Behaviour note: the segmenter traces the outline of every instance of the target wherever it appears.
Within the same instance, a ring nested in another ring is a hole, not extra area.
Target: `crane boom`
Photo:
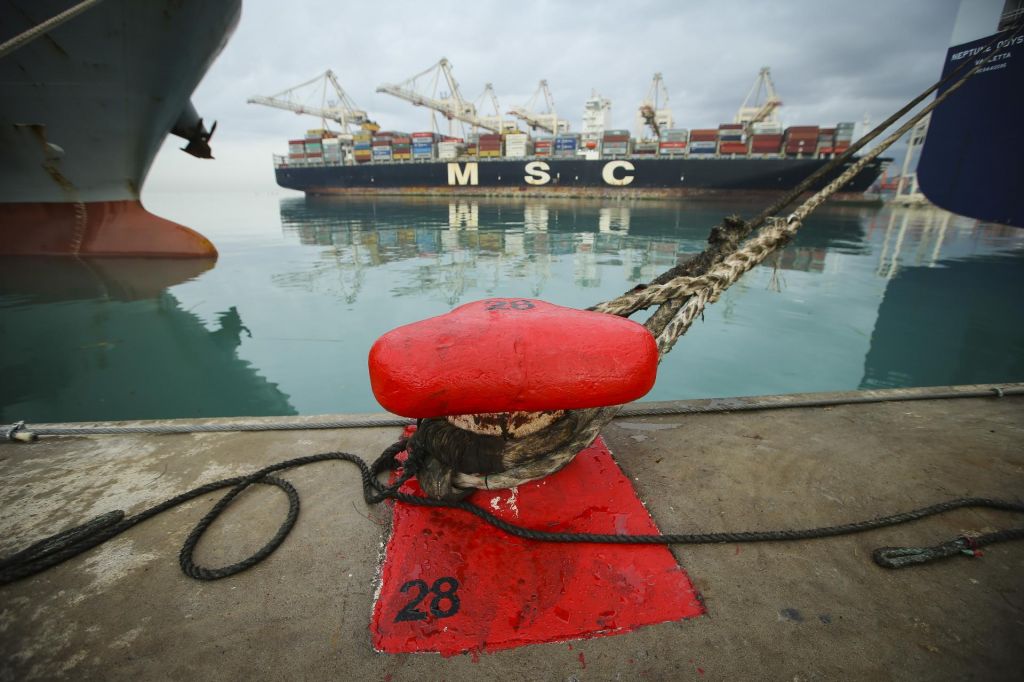
[[[522,106],[513,106],[508,113],[522,120],[534,129],[540,129],[553,134],[568,131],[568,122],[558,119],[554,106],[554,100],[546,80],[541,80],[537,89],[527,103]],[[535,107],[543,97],[544,111],[538,112]]]
[[[324,122],[333,121],[339,124],[346,134],[350,126],[358,126],[366,130],[376,130],[380,127],[369,119],[366,112],[358,108],[339,83],[332,70],[327,71],[305,82],[269,96],[253,96],[248,99],[247,103],[258,104],[302,114],[306,114],[318,117]],[[309,103],[310,98],[319,95],[319,102]],[[309,86],[320,86],[317,90]]]
[[[500,105],[492,83],[486,83],[483,92],[475,103],[480,120],[486,125],[495,126],[504,133],[506,126],[506,122],[501,113]],[[486,115],[481,113],[485,108],[486,103],[489,102],[493,113]]]
[[[770,67],[766,66],[761,68],[758,76],[739,109],[734,121],[749,126],[760,121],[777,121],[776,109],[783,104],[776,92],[770,73]]]
[[[640,137],[645,126],[650,127],[656,139],[660,139],[662,128],[671,129],[674,124],[672,113],[668,106],[668,92],[663,80],[661,73],[655,73],[646,97],[639,106],[637,120],[637,137]]]
[[[423,106],[440,113],[450,121],[456,120],[497,133],[501,132],[500,126],[495,126],[492,122],[484,120],[476,114],[476,106],[465,100],[459,91],[458,85],[453,76],[450,63],[443,57],[438,63],[428,69],[399,84],[383,84],[377,88],[376,92],[389,94],[409,102],[417,106]],[[419,91],[417,81],[425,76],[433,76],[432,88],[429,93]],[[448,89],[447,96],[437,97],[437,86],[442,76]]]

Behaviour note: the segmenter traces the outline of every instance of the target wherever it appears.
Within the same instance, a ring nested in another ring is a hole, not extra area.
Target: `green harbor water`
[[[564,306],[583,307],[607,300],[702,250],[709,228],[730,212],[750,216],[762,206],[757,202],[613,202],[557,200],[315,199],[267,194],[149,195],[144,200],[151,211],[191,226],[210,237],[221,251],[217,264],[145,260],[4,259],[0,266],[0,422],[38,422],[378,411],[367,377],[366,357],[373,340],[390,329],[487,296],[538,297]],[[660,366],[658,382],[646,399],[657,400],[1024,380],[1024,231],[921,209],[898,209],[873,205],[829,205],[817,211],[794,242],[723,294]]]

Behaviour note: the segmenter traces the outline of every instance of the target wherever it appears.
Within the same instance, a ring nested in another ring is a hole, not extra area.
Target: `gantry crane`
[[[493,114],[486,115],[478,114],[481,121],[486,125],[504,131],[508,126],[502,114],[499,102],[493,87],[492,83],[486,83],[483,92],[474,104],[476,108],[477,112],[482,112],[489,101]]]
[[[508,113],[522,120],[533,129],[540,129],[550,133],[555,134],[568,131],[568,121],[558,119],[554,106],[554,101],[546,80],[541,80],[536,91],[524,106],[513,106]],[[538,112],[535,108],[543,97],[544,110]]]
[[[423,106],[442,114],[449,122],[458,121],[499,134],[502,128],[481,119],[477,114],[475,105],[463,99],[452,73],[451,65],[445,57],[428,69],[396,85],[384,84],[378,87],[376,91],[392,95],[418,106]],[[448,89],[448,93],[442,93],[438,97],[438,86],[443,79]],[[418,87],[425,82],[429,82],[429,89],[421,91]]]
[[[770,67],[766,66],[761,69],[755,82],[737,113],[734,122],[744,124],[749,128],[753,123],[765,121],[770,122],[777,122],[776,109],[783,104],[776,93],[770,72]]]
[[[327,120],[340,124],[342,133],[348,134],[350,126],[358,126],[360,129],[373,132],[379,129],[378,125],[367,117],[367,113],[359,108],[338,83],[335,75],[330,69],[319,76],[270,96],[252,96],[247,102],[319,117],[323,128],[327,129]]]
[[[656,139],[660,139],[662,130],[672,128],[674,124],[672,113],[668,106],[669,96],[661,73],[655,73],[646,97],[642,102],[638,109],[636,137],[641,138],[645,126],[650,128]]]

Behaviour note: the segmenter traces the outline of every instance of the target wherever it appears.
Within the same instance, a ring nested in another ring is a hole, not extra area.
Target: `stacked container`
[[[719,125],[719,142],[743,142],[744,134],[743,124],[728,124],[724,123]]]
[[[750,153],[758,155],[775,155],[779,154],[782,144],[783,137],[781,131],[778,133],[754,133],[750,139]]]
[[[785,140],[785,152],[787,156],[794,156],[813,155],[817,153],[818,138],[820,130],[818,126],[794,126],[786,129]]]
[[[377,134],[373,137],[372,144],[372,158],[373,162],[392,161],[392,141],[395,134],[390,132],[382,132]]]
[[[415,160],[430,160],[435,158],[435,143],[438,137],[434,132],[416,132],[411,134],[412,142],[412,158]]]
[[[604,131],[602,138],[601,148],[601,152],[604,157],[624,156],[629,154],[630,138],[629,130],[614,129]]]
[[[288,157],[290,163],[302,163],[305,159],[305,139],[299,139],[297,140],[289,140],[289,153]]]
[[[833,153],[835,130],[834,128],[821,128],[818,137],[818,150],[819,154],[831,154]]]
[[[502,156],[503,139],[501,134],[480,134],[477,144],[477,155],[481,158],[494,158]]]
[[[782,135],[783,131],[782,124],[774,121],[764,121],[751,124],[751,134],[776,135]]]
[[[688,150],[689,154],[712,155],[716,154],[718,143],[718,129],[695,129],[690,132]]]
[[[841,153],[847,149],[852,142],[855,124],[852,122],[841,122],[836,125],[834,148],[835,153]]]
[[[554,144],[554,155],[558,157],[570,157],[575,156],[579,147],[580,134],[576,133],[564,133],[556,136]]]
[[[392,139],[392,160],[411,160],[411,137],[406,133],[396,133]]]
[[[308,134],[304,141],[305,157],[307,162],[322,162],[323,158],[323,146],[321,137],[313,137]]]
[[[326,164],[341,164],[342,158],[340,140],[336,138],[327,138],[323,140],[323,159]]]
[[[549,157],[552,155],[554,144],[554,138],[547,136],[534,139],[534,154],[537,156]]]
[[[458,158],[466,153],[466,145],[460,141],[455,141],[455,137],[450,140],[442,141],[437,145],[438,159],[443,160],[449,160]]]
[[[685,129],[669,129],[663,132],[659,146],[659,151],[660,155],[679,156],[684,155],[689,137],[689,131]]]
[[[522,158],[528,156],[531,150],[530,147],[529,135],[522,133],[516,133],[512,134],[508,134],[504,136],[505,152],[505,156],[511,158]]]
[[[635,141],[633,148],[633,153],[637,155],[656,155],[659,150],[659,143],[656,141],[647,142]]]
[[[747,145],[744,139],[744,133],[743,124],[728,124],[724,123],[719,125],[719,154],[726,155],[743,154],[747,154]]]
[[[366,131],[357,133],[353,136],[354,158],[357,163],[364,163],[369,162],[372,158],[372,134]]]

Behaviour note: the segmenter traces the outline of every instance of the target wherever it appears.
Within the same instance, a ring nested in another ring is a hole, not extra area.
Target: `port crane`
[[[645,126],[649,127],[653,133],[655,138],[660,140],[662,130],[672,128],[674,124],[672,112],[668,107],[669,96],[661,72],[654,74],[649,90],[638,110],[636,136],[640,138]]]
[[[770,73],[770,67],[765,66],[760,69],[759,74],[747,96],[737,112],[734,122],[744,124],[749,128],[753,123],[762,122],[777,122],[776,109],[783,104],[781,100],[777,95]]]
[[[373,132],[379,130],[379,126],[369,118],[364,110],[360,110],[340,85],[333,71],[328,70],[314,78],[270,96],[254,96],[248,99],[246,103],[259,104],[300,114],[306,114],[321,118],[322,128],[327,129],[327,121],[333,121],[340,125],[342,133],[349,134],[351,126],[357,126],[363,130]],[[310,104],[311,99],[316,103]]]
[[[383,84],[377,88],[376,92],[388,94],[407,101],[417,106],[423,106],[443,115],[449,122],[458,121],[496,133],[501,133],[501,126],[485,120],[477,115],[476,106],[462,97],[458,85],[453,76],[451,64],[446,58],[442,58],[439,62],[422,72],[398,84]],[[438,93],[438,86],[443,83],[448,89],[447,93]],[[421,84],[429,82],[429,89],[420,90]]]
[[[522,120],[533,129],[540,129],[553,134],[568,132],[568,121],[558,119],[554,106],[554,100],[546,80],[541,80],[537,89],[525,105],[521,106],[513,106],[508,113]],[[543,112],[535,109],[542,97],[544,106]]]
[[[481,112],[489,101],[494,114],[478,116],[484,124],[503,130],[508,127],[501,113],[500,105],[492,83],[486,83],[483,92],[475,103],[476,111]]]

